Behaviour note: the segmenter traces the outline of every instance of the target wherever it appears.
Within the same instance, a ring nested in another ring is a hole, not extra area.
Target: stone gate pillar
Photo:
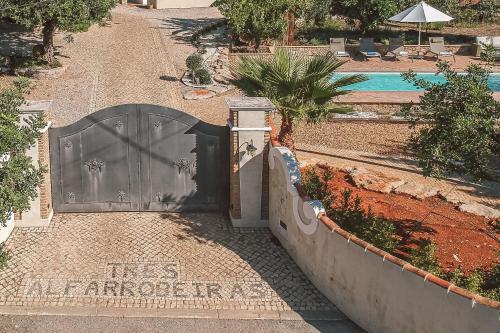
[[[42,183],[38,190],[38,196],[32,201],[30,210],[23,212],[17,212],[14,218],[16,227],[39,227],[48,226],[52,218],[53,214],[51,192],[50,169],[49,144],[49,136],[48,131],[51,125],[47,120],[47,113],[53,101],[37,101],[35,102],[28,102],[25,106],[21,107],[21,119],[36,115],[42,115],[47,122],[47,126],[41,130],[42,134],[34,146],[29,149],[27,153],[32,159],[34,164],[38,167],[39,163],[47,168],[47,172],[44,174],[44,178]]]
[[[268,98],[255,98],[244,97],[228,99],[230,111],[229,125],[230,129],[231,168],[230,181],[230,217],[234,227],[268,227],[268,220],[269,172],[267,159],[271,129],[270,124],[270,114],[275,108]]]

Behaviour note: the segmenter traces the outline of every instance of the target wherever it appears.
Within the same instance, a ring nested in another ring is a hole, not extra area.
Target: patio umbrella
[[[421,39],[421,23],[440,22],[447,22],[453,20],[452,17],[438,10],[423,1],[415,5],[392,17],[388,20],[399,22],[408,23],[418,23],[419,34],[418,37],[418,50],[420,55]]]

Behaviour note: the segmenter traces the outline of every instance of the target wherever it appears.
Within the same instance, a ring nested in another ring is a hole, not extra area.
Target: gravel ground
[[[304,122],[298,123],[295,129],[295,140],[298,147],[302,144],[318,146],[318,148],[323,147],[350,150],[363,151],[380,154],[400,154],[404,152],[404,147],[411,134],[408,124],[393,124],[370,122],[371,121],[360,122],[326,121],[316,124],[308,124]],[[279,126],[279,117],[276,117],[275,124]]]

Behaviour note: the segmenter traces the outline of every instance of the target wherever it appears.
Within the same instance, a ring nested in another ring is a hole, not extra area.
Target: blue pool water
[[[361,91],[417,91],[421,90],[412,84],[406,81],[402,78],[400,73],[355,73],[357,74],[363,74],[368,77],[369,80],[359,83],[344,87],[348,90]],[[432,73],[418,73],[416,77],[435,83],[445,83],[446,81],[443,75],[436,75]],[[496,73],[490,75],[488,82],[489,88],[495,92],[500,92],[500,74]],[[336,73],[333,78],[340,78],[344,76],[354,74],[354,73]]]

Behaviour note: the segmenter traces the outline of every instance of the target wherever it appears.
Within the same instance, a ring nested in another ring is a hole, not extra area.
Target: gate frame
[[[209,136],[215,134],[219,137],[220,155],[217,159],[222,158],[221,168],[217,174],[223,176],[216,191],[220,193],[217,212],[227,212],[229,205],[229,126],[212,125],[181,111],[166,107],[147,104],[126,104],[106,108],[95,112],[65,127],[53,128],[49,129],[50,145],[50,160],[52,164],[51,171],[52,193],[54,212],[99,212],[103,211],[116,212],[131,211],[135,212],[152,211],[182,212],[187,211],[216,211],[212,209],[195,209],[157,210],[144,209],[141,187],[141,171],[140,166],[144,153],[144,140],[148,134],[140,132],[144,124],[140,124],[145,114],[151,110],[153,114],[161,115],[188,126],[192,129]],[[76,206],[67,208],[69,204],[65,204],[62,188],[63,179],[61,173],[63,167],[61,163],[61,151],[62,147],[61,138],[79,133],[93,125],[121,114],[116,112],[123,109],[128,110],[125,114],[132,114],[127,123],[129,131],[133,130],[131,136],[123,137],[129,140],[128,149],[134,151],[131,153],[136,154],[137,166],[129,166],[129,177],[135,177],[137,188],[136,192],[131,181],[129,203],[137,203],[130,209],[118,209],[110,201],[108,209],[102,209],[101,204],[81,203]],[[129,149],[135,144],[139,146],[134,149]],[[131,197],[137,194],[136,198]]]

